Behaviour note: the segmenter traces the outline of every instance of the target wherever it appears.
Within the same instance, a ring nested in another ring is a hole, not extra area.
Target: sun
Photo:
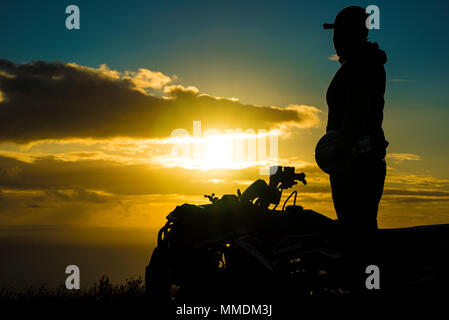
[[[278,130],[268,133],[264,132],[256,134],[254,133],[231,133],[211,135],[199,137],[184,136],[180,138],[172,139],[168,142],[172,149],[169,155],[164,155],[152,157],[152,162],[168,167],[180,167],[188,169],[200,169],[205,171],[213,169],[242,169],[250,167],[261,167],[268,168],[272,165],[276,165],[278,161],[277,142]],[[268,141],[270,146],[266,148]]]
[[[234,160],[234,150],[232,141],[221,136],[217,136],[204,143],[203,150],[201,157],[203,161],[203,165],[207,168],[211,169],[218,168],[234,168],[238,167],[236,162]]]

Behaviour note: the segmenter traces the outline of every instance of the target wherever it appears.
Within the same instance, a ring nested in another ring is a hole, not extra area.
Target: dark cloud
[[[250,182],[259,178],[268,179],[259,174],[259,169],[255,167],[235,170],[226,169],[202,170],[193,170],[176,167],[168,168],[161,166],[141,164],[118,165],[117,161],[97,159],[79,159],[75,161],[67,161],[54,157],[45,157],[37,158],[31,163],[26,162],[0,155],[0,172],[4,168],[20,168],[20,175],[0,175],[0,187],[4,189],[40,191],[28,202],[34,204],[72,202],[99,203],[118,202],[113,196],[133,196],[157,194],[163,195],[174,194],[197,196],[213,193],[220,195],[236,192],[237,188],[244,190]],[[405,189],[385,187],[383,199],[397,203],[414,202],[449,202],[449,192],[445,189],[432,189],[420,188],[411,184]],[[301,199],[314,202],[321,201],[320,197],[330,195],[330,188],[326,180],[321,179],[323,174],[312,164],[296,170],[305,172],[309,181],[307,186],[301,185],[297,187]],[[213,183],[213,179],[220,179],[220,183]],[[176,183],[181,179],[183,183]]]
[[[0,155],[0,169],[5,166],[21,168],[21,174],[13,177],[5,175],[0,175],[0,187],[8,189],[23,190],[42,190],[46,192],[36,196],[39,197],[51,198],[55,201],[79,201],[100,202],[106,199],[104,195],[96,193],[92,194],[89,190],[103,191],[108,194],[121,195],[176,194],[193,195],[200,196],[214,192],[218,194],[235,193],[238,187],[242,190],[246,188],[250,182],[260,178],[267,180],[268,176],[261,176],[259,168],[253,167],[242,169],[217,169],[205,171],[198,169],[193,170],[177,167],[169,168],[157,165],[137,164],[124,165],[112,160],[92,159],[79,159],[75,161],[67,161],[54,157],[38,157],[31,163]],[[300,193],[306,193],[329,192],[329,186],[311,182],[306,186],[299,186]],[[308,166],[297,170],[305,172],[311,179],[319,174],[315,166]],[[220,179],[221,183],[213,183],[212,179]],[[177,183],[181,178],[183,183]]]
[[[207,171],[144,165],[140,164],[118,165],[116,161],[96,159],[69,161],[62,160],[56,157],[37,157],[30,163],[0,155],[0,168],[21,167],[21,174],[13,176],[0,174],[0,224],[46,223],[73,224],[85,225],[91,223],[92,219],[101,225],[113,221],[127,221],[132,218],[134,225],[145,224],[158,227],[164,222],[165,217],[175,206],[186,202],[190,203],[207,202],[202,195],[214,193],[220,196],[224,194],[236,193],[237,188],[244,190],[250,182],[258,178],[268,178],[259,174],[259,168],[251,168],[235,170],[219,169]],[[416,223],[410,220],[407,224],[394,222],[392,217],[409,216],[412,211],[434,223],[444,221],[449,203],[449,195],[446,189],[420,189],[418,185],[410,184],[407,188],[401,189],[387,187],[381,203],[382,217],[387,215],[389,225],[408,225]],[[296,171],[305,171],[309,180],[308,186],[300,185],[294,188],[299,192],[298,204],[330,216],[334,215],[329,186],[326,179],[321,179],[316,166],[306,166]],[[214,183],[213,179],[220,179],[220,183]],[[289,194],[285,193],[283,201]]]
[[[443,197],[415,197],[411,196],[407,197],[392,197],[386,196],[382,198],[382,201],[389,201],[397,205],[411,203],[409,204],[420,203],[449,203],[449,199],[447,197],[441,198]]]
[[[48,157],[36,158],[35,162],[29,163],[7,157],[0,156],[0,169],[4,166],[19,166],[22,171],[20,175],[12,177],[5,175],[0,175],[0,187],[19,190],[48,190],[42,196],[56,200],[65,200],[90,199],[91,203],[96,199],[94,195],[85,192],[88,190],[97,190],[112,194],[129,195],[164,194],[190,194],[201,195],[205,193],[224,193],[235,192],[238,186],[233,180],[252,180],[259,175],[259,171],[256,167],[242,170],[211,170],[206,172],[201,170],[191,170],[180,168],[168,168],[160,166],[149,166],[145,164],[118,165],[116,161],[104,160],[88,160],[66,161],[61,160],[56,157]],[[228,183],[216,185],[209,181],[213,178],[225,179]],[[63,193],[57,190],[71,190],[71,194]],[[183,183],[175,183],[180,177],[184,179]],[[98,202],[102,199],[98,194]]]
[[[20,167],[16,166],[12,167],[10,167],[0,168],[0,175],[2,175],[12,177],[19,175],[22,171]]]
[[[160,79],[155,82],[143,81],[131,72],[124,72],[125,76],[104,66],[97,69],[72,64],[58,63],[48,63],[40,61],[18,65],[6,60],[0,60],[0,141],[10,141],[21,143],[45,139],[92,138],[106,138],[122,136],[141,138],[168,137],[173,129],[182,128],[192,131],[192,121],[201,119],[203,131],[208,128],[225,129],[269,128],[288,123],[299,126],[312,126],[317,124],[319,110],[313,107],[303,106],[291,106],[287,108],[263,107],[245,104],[229,99],[222,99],[199,93],[197,89],[192,87],[173,86],[165,87],[166,98],[153,96],[147,93],[148,83],[166,84],[168,80]],[[151,73],[156,77],[158,73]]]
[[[68,190],[57,190],[55,189],[45,190],[42,195],[33,198],[37,201],[44,201],[48,200],[59,201],[67,201],[65,202],[74,201],[86,202],[99,203],[103,203],[113,199],[111,196],[101,195],[96,192],[90,191],[82,187],[78,187]]]
[[[449,200],[449,191],[441,190],[426,190],[424,189],[420,190],[398,189],[394,189],[386,188],[383,193],[384,195],[401,196],[412,196],[433,197],[440,197],[444,199]]]

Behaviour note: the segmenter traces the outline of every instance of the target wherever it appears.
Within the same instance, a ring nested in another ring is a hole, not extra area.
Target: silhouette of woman
[[[384,102],[385,82],[385,72],[384,65],[387,59],[384,51],[380,50],[377,43],[372,43],[367,40],[368,30],[365,24],[368,15],[363,7],[351,6],[344,9],[338,13],[333,24],[324,24],[324,29],[333,29],[333,43],[341,66],[334,76],[328,88],[326,96],[329,111],[326,132],[337,130],[338,134],[334,147],[336,163],[335,170],[330,173],[330,179],[333,201],[337,216],[347,235],[365,236],[371,232],[377,230],[377,219],[378,205],[383,192],[386,169],[385,156],[388,143],[385,139],[382,127]]]

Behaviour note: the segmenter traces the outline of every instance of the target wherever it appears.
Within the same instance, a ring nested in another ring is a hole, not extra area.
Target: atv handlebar
[[[270,168],[270,172],[269,185],[264,179],[259,179],[254,182],[242,193],[237,189],[237,194],[238,198],[241,203],[253,203],[254,206],[260,208],[268,208],[271,204],[275,204],[274,210],[280,202],[283,190],[291,188],[300,181],[305,185],[307,184],[304,173],[295,173],[295,167],[290,167],[274,166]],[[204,197],[208,198],[213,204],[220,200],[213,193],[210,195],[204,195]],[[256,198],[257,199],[254,204],[253,202]],[[296,200],[296,194],[295,196],[295,202]]]
[[[273,172],[270,176],[270,187],[277,189],[277,188],[284,189],[288,189],[296,185],[300,181],[305,185],[307,184],[304,173],[295,173],[295,167],[289,167],[275,166],[270,168],[270,172]]]
[[[295,173],[295,167],[288,167],[276,166],[270,168],[270,176],[269,185],[264,180],[260,179],[251,184],[240,196],[240,200],[244,202],[250,201],[251,202],[258,197],[254,205],[260,208],[268,208],[271,204],[275,204],[275,209],[281,200],[282,192],[283,190],[291,188],[300,181],[305,185],[306,184],[305,175],[304,173]]]

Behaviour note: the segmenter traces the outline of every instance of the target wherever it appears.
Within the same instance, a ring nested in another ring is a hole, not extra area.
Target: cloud
[[[52,195],[54,199],[79,199],[87,196],[80,188],[108,194],[133,195],[178,193],[183,194],[198,194],[202,195],[211,191],[208,183],[200,183],[201,180],[226,177],[230,174],[224,170],[213,170],[206,172],[199,170],[191,170],[180,168],[167,168],[160,166],[144,164],[131,164],[127,165],[106,159],[91,159],[71,161],[62,160],[56,157],[47,157],[35,158],[34,162],[28,163],[14,159],[0,156],[0,168],[20,167],[22,171],[19,176],[0,175],[0,187],[13,190],[48,190],[47,196]],[[243,174],[245,178],[258,176],[258,168],[252,168],[245,171],[239,172],[239,170],[231,171],[234,176],[239,177]],[[214,192],[234,192],[235,185],[229,183],[214,187]],[[185,179],[182,184],[176,183],[181,177]],[[54,190],[67,190],[62,193],[55,193]]]
[[[388,155],[387,153],[387,158],[399,161],[414,161],[421,160],[421,158],[419,155],[406,153],[389,153]]]
[[[10,177],[14,177],[18,175],[22,172],[22,169],[18,166],[12,166],[14,167],[10,167],[0,168],[0,175],[4,175]]]
[[[447,201],[449,201],[449,191],[445,190],[425,189],[408,189],[390,188],[386,188],[383,193],[384,195],[405,196],[410,196],[431,197],[438,197]]]
[[[27,191],[38,190],[42,191],[49,190],[45,193],[47,197],[51,195],[55,199],[79,199],[84,196],[83,189],[98,193],[99,196],[116,195],[131,195],[164,194],[174,193],[189,195],[203,195],[213,192],[217,194],[234,193],[241,186],[235,181],[253,181],[258,178],[267,178],[260,176],[259,167],[249,167],[241,170],[233,169],[213,169],[206,171],[199,169],[187,169],[179,167],[168,168],[163,166],[145,163],[124,164],[114,160],[107,159],[87,159],[79,158],[75,160],[63,160],[55,156],[38,157],[31,163],[24,162],[16,159],[0,156],[0,167],[21,167],[21,174],[15,177],[0,175],[0,188],[12,190],[20,190]],[[307,166],[296,171],[305,171],[311,184],[304,191],[317,192],[317,179],[322,173],[315,167]],[[213,180],[219,179],[220,183],[209,183]],[[183,183],[176,183],[182,179]]]
[[[137,72],[119,72],[111,69],[105,65],[95,68],[69,63],[50,63],[39,61],[18,65],[6,60],[0,60],[0,90],[4,99],[0,104],[0,141],[23,143],[48,139],[101,138],[123,137],[142,138],[161,138],[168,137],[174,129],[181,128],[191,130],[193,121],[201,119],[203,130],[214,128],[220,130],[229,128],[254,129],[279,127],[288,124],[304,127],[316,126],[319,109],[309,106],[292,106],[285,108],[252,105],[241,103],[235,99],[219,98],[200,93],[195,87],[169,86],[164,88],[165,97],[159,97],[150,93],[147,89],[151,88],[156,89],[168,84],[172,79],[159,72],[141,69]]]
[[[409,187],[420,188],[429,188],[433,189],[437,188],[442,189],[449,190],[449,179],[438,178],[428,175],[401,174],[389,172],[386,178],[386,182],[391,185],[403,188]]]
[[[170,86],[166,86],[164,89],[164,93],[169,95],[165,98],[175,98],[179,96],[181,94],[191,94],[195,95],[199,94],[199,91],[197,87],[191,86],[185,87],[181,85],[172,85]]]
[[[332,54],[332,55],[328,57],[328,60],[334,61],[338,61],[339,59],[338,55],[336,54]]]
[[[320,124],[319,114],[321,113],[321,110],[316,108],[316,107],[304,105],[299,105],[291,104],[286,107],[285,110],[295,111],[302,120],[303,121],[285,121],[283,125],[290,125],[302,128],[318,127]]]
[[[113,198],[111,195],[103,192],[93,191],[88,190],[79,186],[72,189],[64,190],[60,190],[54,189],[44,190],[41,195],[35,197],[34,200],[38,202],[41,202],[45,200],[60,201],[68,202],[73,201],[86,202],[99,203],[103,203],[108,201]]]
[[[0,168],[21,168],[21,173],[15,176],[0,174],[0,224],[46,224],[51,223],[86,225],[101,225],[160,226],[169,212],[182,203],[207,203],[202,195],[214,193],[220,196],[224,194],[235,194],[238,187],[243,191],[254,179],[261,178],[258,168],[252,167],[239,170],[227,170],[219,169],[207,171],[173,168],[144,164],[125,164],[107,159],[85,157],[87,152],[72,160],[49,156],[43,157],[34,156],[33,162],[25,162],[17,159],[0,156]],[[381,226],[401,226],[432,223],[447,223],[449,206],[449,181],[428,176],[401,175],[396,173],[388,173],[379,216]],[[328,177],[314,165],[305,163],[302,167],[297,166],[297,172],[304,171],[307,175],[308,186],[299,185],[294,188],[300,193],[299,204],[305,207],[335,218]],[[281,204],[290,193],[285,192]]]
[[[144,68],[140,68],[137,73],[129,71],[126,72],[124,79],[128,79],[132,82],[137,86],[145,89],[150,88],[160,89],[161,88],[173,80],[168,76],[167,76],[160,72],[155,72]]]

